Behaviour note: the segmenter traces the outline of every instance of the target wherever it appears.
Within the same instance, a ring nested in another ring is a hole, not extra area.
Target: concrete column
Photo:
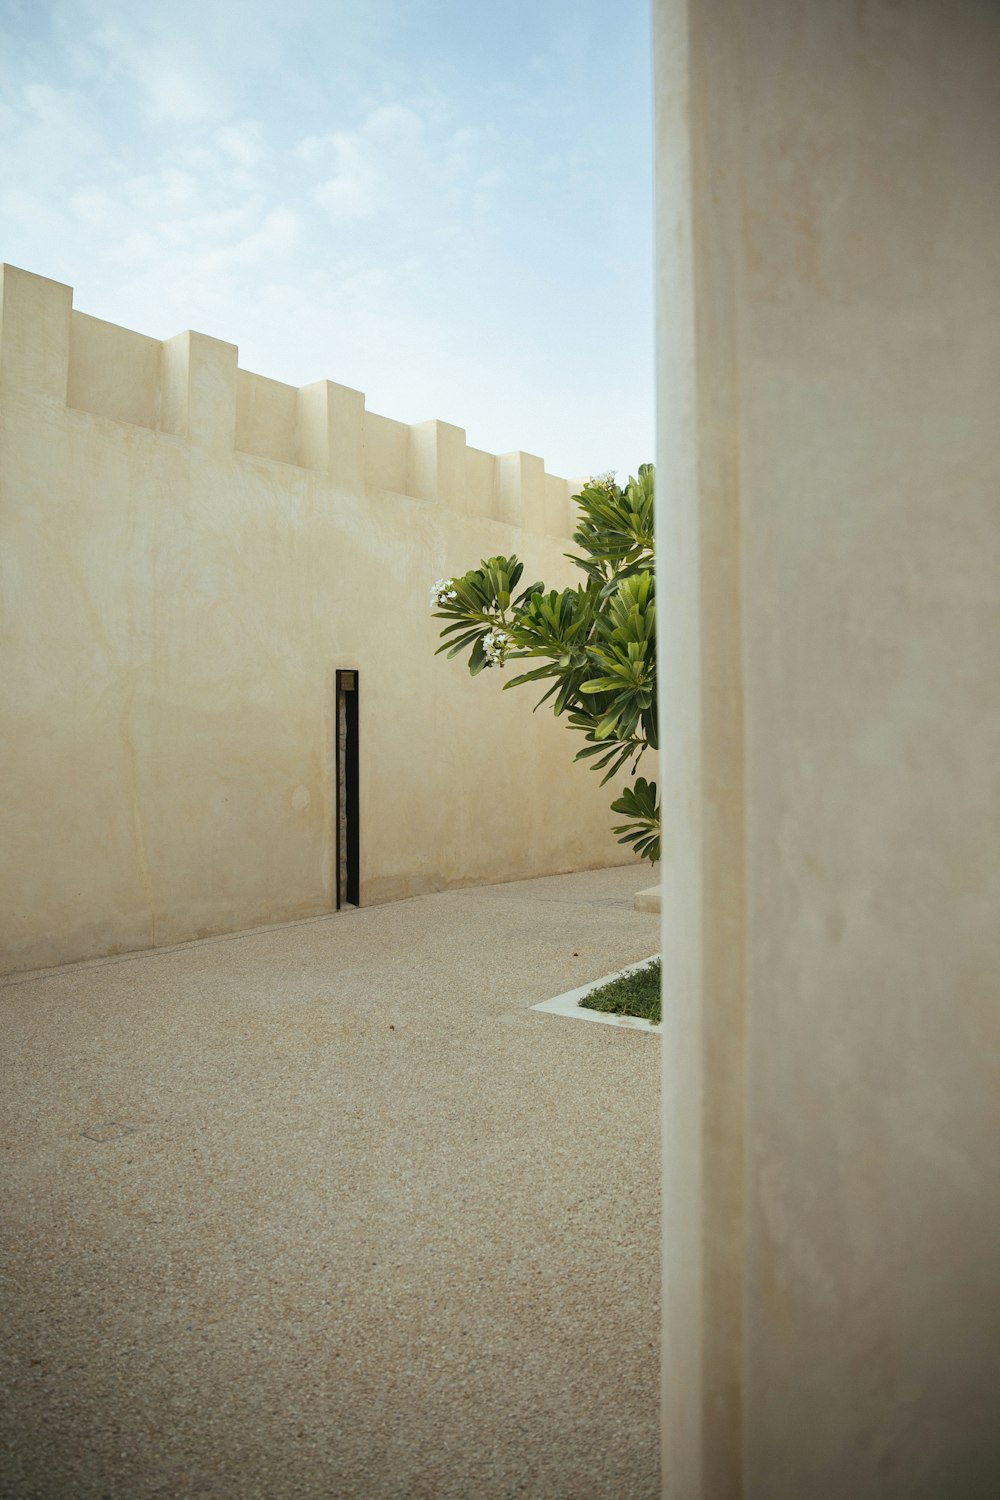
[[[995,1393],[1000,1387],[1000,858],[1000,481],[996,413],[1000,382],[1000,9],[985,0],[870,0],[656,0],[658,395],[657,515],[664,806],[664,1494],[674,1500],[988,1500],[1000,1493]]]

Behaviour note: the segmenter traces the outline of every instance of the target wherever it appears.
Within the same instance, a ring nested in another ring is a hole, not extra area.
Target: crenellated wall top
[[[237,346],[190,330],[161,341],[74,310],[72,288],[11,265],[0,266],[0,384],[6,397],[42,399],[118,423],[126,423],[187,442],[212,454],[292,465],[327,476],[332,489],[360,493],[395,492],[552,536],[569,537],[573,528],[572,496],[582,484],[546,473],[542,458],[523,452],[496,455],[468,446],[464,429],[436,420],[408,425],[366,410],[364,393],[326,379],[297,388],[239,368]]]

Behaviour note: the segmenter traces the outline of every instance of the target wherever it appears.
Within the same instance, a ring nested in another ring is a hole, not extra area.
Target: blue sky
[[[0,258],[73,285],[80,310],[164,339],[189,326],[239,345],[241,366],[296,385],[327,377],[366,391],[369,409],[409,422],[438,417],[465,427],[471,444],[494,452],[521,448],[543,455],[550,471],[573,477],[612,468],[622,477],[653,456],[651,68],[646,0],[506,0],[495,7],[436,0],[188,0],[142,6],[128,0],[0,0]]]

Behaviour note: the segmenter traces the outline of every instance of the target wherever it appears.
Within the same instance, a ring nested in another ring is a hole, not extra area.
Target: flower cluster
[[[440,579],[431,587],[431,608],[438,608],[444,607],[458,599],[458,594],[454,587],[454,579]]]
[[[592,484],[604,487],[610,491],[614,489],[615,483],[615,471],[607,471],[602,473],[592,476],[591,481]]]
[[[511,645],[511,639],[504,631],[494,628],[486,633],[482,639],[483,648],[487,660],[490,665],[502,665]]]

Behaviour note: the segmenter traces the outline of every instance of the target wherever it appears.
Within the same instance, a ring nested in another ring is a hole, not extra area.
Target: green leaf
[[[469,665],[470,674],[474,676],[479,674],[488,664],[482,640],[480,637],[477,641],[470,658]]]
[[[515,595],[524,571],[519,558],[495,555],[451,582],[457,596],[432,613],[443,622],[437,654],[455,655],[471,647],[467,668],[474,677],[490,666],[482,639],[493,627],[505,630],[511,642],[508,658],[535,658],[537,663],[503,684],[504,689],[531,683],[546,684],[534,710],[549,702],[587,742],[575,756],[602,774],[602,785],[630,768],[635,784],[625,787],[611,807],[627,820],[614,828],[622,843],[646,859],[659,857],[659,813],[655,785],[635,775],[644,751],[658,744],[654,551],[654,469],[646,463],[622,487],[612,480],[591,481],[575,497],[579,513],[573,538],[580,552],[566,554],[585,578],[575,589],[547,590],[539,580]]]

